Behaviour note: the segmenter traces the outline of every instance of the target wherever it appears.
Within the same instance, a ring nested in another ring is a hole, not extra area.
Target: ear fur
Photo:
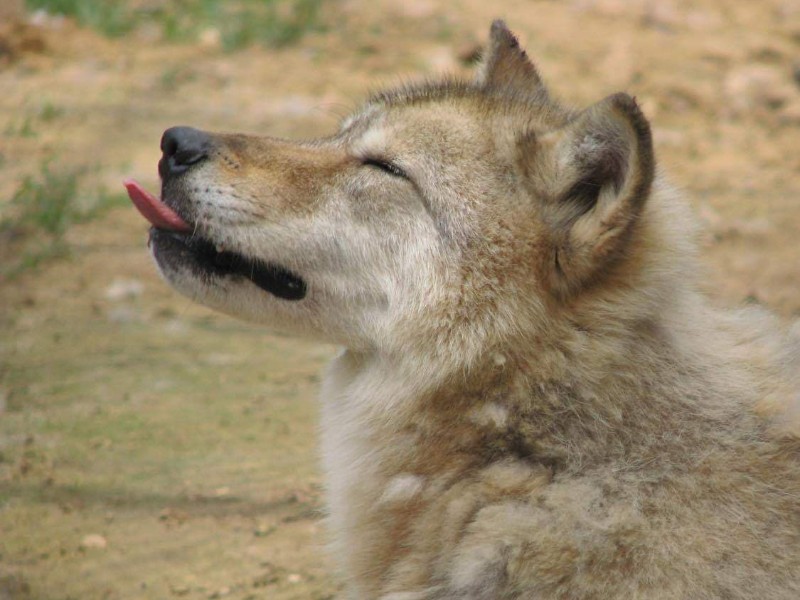
[[[586,109],[562,128],[548,133],[537,139],[530,134],[519,141],[524,173],[543,202],[543,214],[553,239],[553,288],[565,292],[573,292],[599,279],[624,252],[652,186],[655,166],[650,127],[633,98],[622,92],[611,96]]]
[[[475,84],[486,89],[494,89],[532,94],[537,93],[542,94],[546,97],[545,87],[535,67],[519,44],[517,39],[502,20],[494,20],[491,26],[489,43],[475,77]]]

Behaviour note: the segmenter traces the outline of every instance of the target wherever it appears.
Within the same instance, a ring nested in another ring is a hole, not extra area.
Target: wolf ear
[[[602,277],[611,263],[623,255],[650,191],[654,177],[654,155],[649,124],[632,97],[619,92],[590,107],[564,126],[537,139],[530,134],[520,140],[520,155],[527,178],[543,202],[543,215],[553,238],[552,273],[554,288],[564,291],[575,291]]]
[[[502,20],[497,19],[491,25],[489,44],[479,65],[475,80],[475,84],[479,87],[485,88],[506,89],[521,92],[547,94],[544,85],[535,67],[519,44],[517,39]]]

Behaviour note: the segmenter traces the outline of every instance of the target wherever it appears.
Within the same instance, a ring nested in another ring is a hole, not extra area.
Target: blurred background
[[[792,0],[523,0],[490,3],[482,0],[250,0],[0,0],[0,599],[68,600],[163,598],[330,599],[339,591],[323,549],[321,482],[316,459],[316,395],[320,370],[336,349],[277,337],[191,304],[159,281],[145,247],[147,226],[122,195],[121,179],[131,175],[156,191],[160,132],[174,124],[299,138],[330,134],[370,90],[405,79],[447,72],[468,75],[495,17],[504,17],[525,44],[556,97],[580,107],[621,89],[636,95],[651,120],[661,167],[690,198],[702,224],[702,250],[709,292],[720,305],[765,304],[785,319],[800,316],[800,1]]]

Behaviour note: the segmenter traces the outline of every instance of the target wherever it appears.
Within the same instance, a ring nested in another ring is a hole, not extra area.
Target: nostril
[[[212,138],[205,132],[189,127],[173,127],[165,131],[161,140],[162,159],[159,165],[162,177],[182,173],[192,166],[207,158]]]
[[[166,136],[162,140],[161,146],[163,154],[169,157],[175,155],[178,150],[178,144],[176,140],[172,137],[166,138]]]
[[[206,158],[205,150],[195,149],[188,150],[178,150],[173,155],[174,160],[177,165],[181,165],[190,166]]]

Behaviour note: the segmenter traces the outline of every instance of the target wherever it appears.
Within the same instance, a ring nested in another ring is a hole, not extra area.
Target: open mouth
[[[308,291],[304,280],[285,268],[220,248],[210,240],[205,239],[193,232],[193,227],[172,209],[133,180],[126,180],[124,184],[133,203],[139,211],[152,225],[150,239],[157,259],[192,267],[198,274],[208,277],[244,277],[260,288],[282,299],[295,301],[303,299]]]

